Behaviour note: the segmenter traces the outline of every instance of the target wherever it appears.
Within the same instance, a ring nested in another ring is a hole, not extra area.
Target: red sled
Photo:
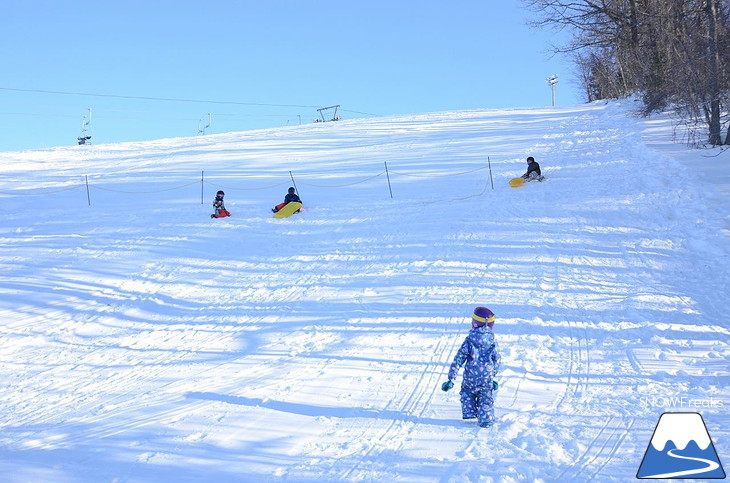
[[[231,213],[224,209],[216,210],[218,211],[214,214],[210,214],[211,218],[220,218],[227,217],[231,216]]]

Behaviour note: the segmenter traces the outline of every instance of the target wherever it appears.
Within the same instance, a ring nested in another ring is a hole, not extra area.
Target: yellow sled
[[[296,202],[289,202],[282,208],[274,214],[274,218],[286,218],[290,216],[296,212],[302,207],[302,203]]]
[[[517,177],[519,178],[514,178],[509,181],[509,186],[512,187],[518,187],[523,186],[525,182],[525,178]]]

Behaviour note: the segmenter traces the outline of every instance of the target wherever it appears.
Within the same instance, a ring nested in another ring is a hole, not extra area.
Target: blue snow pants
[[[489,380],[489,389],[481,387],[477,388],[468,388],[462,385],[460,393],[463,419],[472,419],[477,418],[478,424],[484,428],[494,423],[495,417],[493,403],[494,405],[493,391],[491,387],[491,380]]]

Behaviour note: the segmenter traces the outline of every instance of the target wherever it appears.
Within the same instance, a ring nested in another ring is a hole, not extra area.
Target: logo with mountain
[[[687,478],[724,479],[726,475],[723,468],[702,417],[699,413],[684,412],[682,413],[663,413],[660,417],[636,476],[639,479]]]

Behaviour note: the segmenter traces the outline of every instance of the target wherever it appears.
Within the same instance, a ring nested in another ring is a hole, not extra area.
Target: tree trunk
[[[708,28],[708,37],[709,85],[710,92],[709,93],[710,100],[709,113],[709,143],[714,146],[722,144],[721,136],[720,103],[720,84],[719,80],[720,62],[720,58],[718,46],[718,27],[717,0],[705,0],[705,11],[707,16]]]

